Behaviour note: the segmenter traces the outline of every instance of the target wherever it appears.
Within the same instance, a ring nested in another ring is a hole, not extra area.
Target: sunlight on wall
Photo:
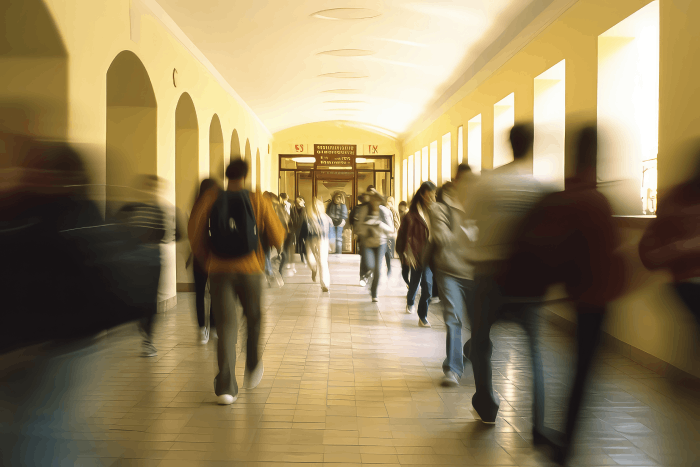
[[[421,183],[421,158],[422,156],[421,151],[417,151],[414,156],[415,167],[414,172],[414,191],[417,190]]]
[[[514,124],[514,93],[513,92],[494,105],[494,152],[493,167],[494,169],[513,161],[512,149],[509,141],[509,133]]]
[[[442,182],[443,184],[450,180],[451,180],[452,156],[451,153],[451,133],[447,133],[442,136]]]
[[[401,200],[407,201],[408,197],[408,171],[407,169],[409,160],[404,159],[402,165],[402,195]]]
[[[539,180],[557,190],[564,190],[565,167],[565,61],[563,60],[534,79],[534,137],[533,160],[533,175]]]
[[[643,215],[643,205],[648,208],[649,201],[640,197],[656,196],[655,189],[653,193],[641,186],[644,173],[644,162],[657,159],[658,149],[659,77],[659,0],[649,4],[598,37],[598,126],[602,137],[598,159],[598,181],[604,185],[603,190],[610,199],[617,214]]]
[[[481,172],[482,146],[482,139],[481,134],[482,130],[481,121],[481,113],[468,121],[467,127],[468,149],[468,164],[473,172],[477,174]]]
[[[430,165],[429,172],[429,180],[433,182],[434,184],[438,185],[438,141],[436,140],[430,144],[429,153],[429,161]]]
[[[421,176],[420,178],[421,182],[427,181],[429,178],[429,146],[424,146],[421,152]]]
[[[463,126],[458,127],[458,140],[457,153],[458,164],[461,164],[463,162],[464,146],[463,141],[464,135],[463,130]]]
[[[414,155],[409,155],[408,159],[407,170],[407,188],[408,192],[406,200],[412,197],[415,190],[414,189]]]

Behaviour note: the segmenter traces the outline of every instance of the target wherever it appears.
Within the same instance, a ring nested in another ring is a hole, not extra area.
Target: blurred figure
[[[291,222],[296,241],[296,250],[299,254],[301,263],[306,265],[306,258],[305,260],[306,253],[305,242],[306,238],[302,234],[302,229],[307,221],[306,203],[303,197],[300,196],[296,198],[294,206],[292,207]],[[295,262],[295,257],[292,257],[291,261]]]
[[[464,347],[464,356],[472,361],[476,390],[471,403],[483,423],[494,424],[501,401],[493,389],[491,358],[493,346],[489,336],[491,327],[498,319],[509,318],[522,325],[528,336],[534,382],[533,413],[534,435],[538,443],[544,418],[544,380],[537,338],[537,300],[522,300],[516,296],[509,296],[502,289],[497,280],[509,257],[514,239],[514,230],[533,206],[543,195],[543,189],[533,176],[531,162],[534,134],[533,126],[520,124],[511,128],[510,135],[514,161],[496,169],[487,175],[483,175],[475,188],[475,193],[467,202],[466,217],[474,220],[478,229],[478,236],[475,248],[468,251],[468,260],[475,265],[474,275],[475,287],[474,306],[467,308],[471,326],[471,337]]]
[[[420,300],[418,307],[419,326],[430,327],[427,317],[428,310],[433,284],[432,272],[425,257],[425,252],[430,240],[430,209],[435,200],[436,185],[429,181],[425,181],[420,187],[412,199],[411,206],[401,224],[397,238],[397,250],[402,261],[410,270],[410,280],[407,298],[406,313],[413,313],[416,295],[419,284],[421,288]]]
[[[462,342],[462,329],[466,310],[473,306],[474,267],[467,259],[469,251],[477,237],[466,216],[462,200],[466,200],[466,193],[474,177],[468,164],[459,164],[454,182],[443,184],[441,196],[433,205],[430,214],[432,231],[431,236],[433,247],[431,254],[434,271],[434,280],[438,285],[443,301],[443,318],[447,329],[446,338],[446,358],[443,364],[444,379],[442,385],[457,386],[464,370]]]
[[[387,209],[391,212],[392,216],[394,230],[394,234],[388,237],[387,242],[386,260],[387,264],[387,271],[389,276],[391,273],[391,261],[394,257],[395,253],[396,238],[396,234],[400,227],[400,216],[396,210],[394,197],[388,196],[386,201],[386,205]]]
[[[201,264],[193,254],[193,268],[195,284],[196,302],[196,312],[199,329],[199,339],[201,344],[205,344],[209,341],[210,333],[216,333],[216,323],[214,313],[213,315],[210,301],[209,314],[209,326],[207,326],[205,304],[206,289],[208,280],[208,272],[205,264]],[[200,183],[199,194],[197,200],[194,204],[193,209],[194,210],[205,192],[209,190],[220,190],[218,184],[212,179],[205,179]]]
[[[359,219],[365,209],[367,204],[369,201],[369,197],[365,192],[358,197],[358,204],[354,207],[349,215],[349,220],[346,228],[352,228],[354,237],[356,237],[356,243],[357,243],[360,256],[360,286],[365,287],[368,282],[368,270],[366,266],[365,256],[363,252],[363,244],[361,236],[357,232],[359,224]]]
[[[277,215],[280,222],[284,230],[285,236],[287,236],[289,232],[289,216],[280,202],[279,198],[274,193],[269,193],[269,197],[274,211]],[[268,276],[268,286],[272,286],[272,280],[274,278],[279,288],[285,285],[280,273],[279,278],[274,272],[278,268],[277,264],[273,269],[273,261],[271,253],[272,251],[272,246],[269,246],[267,250],[266,265],[266,269],[269,269],[270,273]],[[283,251],[277,250],[277,255],[274,261],[281,265]]]
[[[134,239],[138,239],[144,247],[151,250],[160,257],[160,245],[179,240],[184,237],[184,222],[178,209],[160,197],[161,181],[157,175],[142,175],[135,179],[134,185],[137,201],[127,204],[121,208],[117,215],[117,220],[125,224]],[[153,343],[153,335],[157,312],[157,300],[154,300],[151,310],[140,322],[140,329],[144,337],[142,357],[157,357],[157,350]]]
[[[285,241],[280,256],[280,263],[279,270],[281,276],[285,267],[295,273],[294,264],[295,244],[296,238],[291,219],[291,207],[286,193],[280,193],[280,203],[285,213],[286,222],[282,224],[286,231]]]
[[[673,275],[673,287],[680,298],[700,325],[700,151],[696,157],[697,166],[693,175],[689,180],[677,186],[661,197],[656,219],[652,220],[639,245],[639,253],[643,263],[650,270],[666,269]],[[695,143],[700,148],[700,140]]]
[[[231,162],[226,171],[228,186],[225,192],[210,190],[204,193],[192,215],[189,226],[189,235],[194,254],[202,264],[207,264],[209,269],[212,304],[218,328],[217,356],[219,372],[214,381],[215,392],[221,405],[231,404],[237,399],[238,387],[235,376],[236,354],[236,344],[238,332],[238,316],[235,309],[236,296],[240,300],[247,325],[247,337],[244,388],[255,388],[262,378],[264,370],[262,359],[258,349],[261,326],[262,277],[265,260],[261,239],[280,250],[284,237],[284,230],[271,206],[260,193],[252,193],[244,189],[244,182],[248,172],[248,163],[244,160],[236,159]]]
[[[291,215],[291,205],[289,201],[288,196],[286,193],[280,193],[280,201],[283,207],[287,214],[287,215]]]
[[[377,291],[379,282],[382,260],[385,256],[388,237],[394,233],[393,222],[391,212],[383,205],[385,201],[382,195],[372,189],[368,194],[369,200],[365,208],[361,210],[357,224],[358,235],[361,239],[363,252],[365,256],[365,266],[372,278],[371,289],[371,294],[372,302],[378,302]]]
[[[337,191],[332,195],[332,200],[328,207],[326,212],[332,221],[331,232],[332,234],[330,238],[335,240],[335,254],[342,254],[343,235],[342,235],[348,216],[348,211],[343,192]]]
[[[400,219],[400,222],[402,222],[404,217],[408,211],[408,206],[406,202],[405,201],[401,201],[398,206],[398,210]]]
[[[330,276],[328,264],[329,242],[329,233],[333,224],[330,217],[325,212],[323,203],[320,199],[316,198],[306,207],[307,213],[307,222],[305,228],[307,231],[306,244],[308,264],[312,272],[312,280],[315,282],[318,272],[322,291],[327,293],[330,282]]]
[[[567,413],[565,436],[555,455],[556,461],[562,464],[566,463],[575,432],[585,388],[595,352],[599,344],[607,303],[618,297],[622,289],[624,268],[619,252],[620,238],[612,217],[612,209],[607,200],[596,188],[597,128],[592,125],[582,129],[577,138],[576,176],[566,180],[565,191],[550,194],[540,201],[527,216],[518,229],[512,257],[501,281],[504,290],[509,296],[526,297],[538,302],[551,284],[564,282],[568,295],[575,305],[577,313],[577,357],[576,372]],[[536,419],[534,442],[561,442],[552,430],[542,430],[543,412]]]

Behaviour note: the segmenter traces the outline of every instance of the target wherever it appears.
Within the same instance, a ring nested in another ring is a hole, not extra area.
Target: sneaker
[[[153,357],[157,356],[157,350],[153,344],[149,341],[144,341],[143,343],[141,356],[144,357]]]
[[[263,376],[264,370],[264,365],[261,359],[254,370],[250,371],[246,368],[245,372],[244,377],[243,387],[247,389],[254,389],[260,382]]]
[[[448,387],[452,387],[459,386],[459,378],[455,372],[451,371],[447,371],[444,376],[442,382],[442,386]]]
[[[440,298],[438,297],[432,297],[430,301],[431,304],[439,303],[440,302]]]
[[[367,284],[367,279],[363,277],[363,278],[360,279],[359,283],[361,287],[365,287]]]
[[[419,326],[424,327],[431,327],[430,323],[428,322],[427,318],[422,318],[424,319],[419,318]]]
[[[216,328],[217,327],[215,327],[211,329],[210,334],[210,338],[217,339],[218,339],[218,334]]]
[[[208,343],[209,339],[209,332],[208,328],[205,326],[200,328],[200,344],[204,345]]]
[[[372,300],[373,303],[378,303],[379,301],[377,297],[373,297]]]
[[[486,419],[481,416],[475,408],[472,409],[473,416],[474,414],[475,419],[480,420],[482,423],[490,425],[495,425],[496,421],[495,418],[491,419]]]
[[[324,286],[323,285],[321,289],[323,293],[324,292],[328,292],[330,290],[326,287]]]
[[[408,314],[412,314],[415,310],[415,303],[413,306],[409,305],[406,306],[406,313]]]
[[[233,396],[229,394],[222,394],[217,397],[217,403],[220,405],[229,405],[236,401],[237,400],[237,396]]]

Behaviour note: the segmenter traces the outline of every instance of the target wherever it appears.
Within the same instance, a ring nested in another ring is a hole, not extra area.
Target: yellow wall
[[[399,142],[394,138],[378,133],[359,128],[342,122],[320,122],[301,125],[283,130],[274,134],[274,141],[272,145],[271,171],[277,177],[279,169],[279,154],[294,154],[294,145],[303,144],[309,148],[303,154],[313,154],[313,144],[346,144],[357,145],[357,156],[367,155],[364,149],[367,145],[378,145],[378,155],[395,155],[393,172],[394,180],[394,197],[398,199],[400,195],[400,175],[401,147]],[[277,191],[278,183],[277,178],[273,185],[273,190]]]
[[[20,42],[27,37],[37,35],[39,42],[56,43],[49,51],[51,56],[32,56],[32,49],[27,52],[29,58],[0,57],[3,70],[0,80],[0,102],[19,96],[41,103],[44,120],[58,120],[63,122],[34,132],[40,136],[66,138],[86,155],[92,183],[106,184],[107,91],[106,75],[111,63],[121,51],[130,50],[139,58],[148,73],[157,104],[157,124],[155,137],[157,150],[156,173],[166,180],[165,198],[174,205],[176,201],[175,166],[175,109],[182,93],[187,91],[194,103],[199,131],[196,144],[199,154],[194,177],[198,180],[210,174],[210,153],[209,130],[214,114],[218,115],[223,133],[224,154],[227,162],[229,158],[232,130],[236,130],[241,141],[249,140],[253,155],[258,149],[265,155],[272,136],[239,101],[223,89],[209,71],[151,14],[140,14],[135,24],[139,33],[132,36],[131,0],[94,1],[90,0],[45,0],[44,4],[37,0],[12,1],[20,16],[25,15],[30,19],[40,14],[43,4],[49,12],[36,30],[15,31]],[[175,245],[164,247],[166,254],[162,285],[159,300],[171,299],[176,294]],[[268,188],[272,174],[263,172],[262,189]],[[67,59],[61,57],[62,49],[56,37],[62,39]],[[177,69],[177,88],[173,84],[173,69]],[[51,107],[51,112],[43,112],[44,107]],[[115,119],[119,112],[111,114]],[[147,145],[150,138],[144,136]],[[121,113],[130,113],[126,108]]]
[[[433,121],[419,122],[410,132],[411,137],[403,142],[403,154],[407,157],[451,131],[453,167],[457,158],[457,127],[464,124],[465,162],[467,155],[467,121],[478,114],[482,113],[482,166],[486,169],[493,167],[493,105],[511,92],[515,92],[515,121],[533,121],[534,78],[562,60],[566,59],[566,175],[572,172],[572,135],[581,122],[597,120],[597,100],[598,36],[647,4],[651,0],[579,0],[493,74],[480,82],[470,82],[464,85],[476,89]],[[695,26],[700,20],[700,2],[688,0],[660,0],[660,101],[659,124],[659,191],[685,178],[693,155],[685,149],[688,139],[700,137],[700,95],[697,91],[697,63],[688,57],[700,56],[700,30]],[[638,257],[637,245],[647,221],[627,222],[622,230],[630,284],[628,293],[612,305],[606,331],[617,339],[699,377],[700,365],[692,357],[696,343],[693,339],[695,329],[688,315],[675,298],[665,287],[669,279],[665,273],[653,274],[644,269]],[[552,310],[568,319],[576,319],[571,310],[557,306]]]

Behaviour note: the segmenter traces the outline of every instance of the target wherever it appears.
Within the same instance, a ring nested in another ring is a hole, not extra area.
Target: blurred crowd
[[[502,319],[519,323],[527,334],[533,378],[533,443],[548,447],[554,460],[563,465],[568,461],[585,392],[609,305],[625,291],[626,278],[620,236],[607,199],[596,189],[597,132],[595,126],[582,127],[576,137],[576,169],[561,191],[553,191],[532,176],[533,127],[519,123],[509,132],[514,162],[476,176],[467,164],[458,165],[454,179],[439,187],[425,181],[406,204],[385,196],[370,185],[349,210],[347,194],[336,191],[328,201],[245,190],[248,166],[245,160],[233,160],[226,171],[226,189],[210,178],[201,183],[189,220],[163,197],[164,181],[153,175],[139,175],[119,199],[94,200],[82,156],[70,146],[2,132],[3,152],[0,168],[0,245],[3,261],[0,280],[3,290],[0,384],[3,465],[27,465],[38,451],[60,456],[43,419],[10,415],[33,412],[38,403],[55,418],[61,407],[45,405],[46,391],[67,391],[77,379],[65,366],[94,358],[95,340],[120,326],[135,322],[142,336],[142,356],[157,356],[154,340],[163,246],[180,240],[189,244],[196,288],[196,316],[201,344],[216,338],[218,369],[213,388],[220,405],[232,404],[240,393],[234,372],[240,318],[235,311],[240,304],[247,332],[244,388],[256,388],[264,374],[260,337],[263,287],[284,287],[284,278],[294,274],[299,260],[308,267],[324,293],[331,293],[329,254],[351,250],[346,239],[356,242],[360,259],[359,281],[376,304],[384,263],[389,277],[394,257],[400,260],[401,276],[407,286],[406,313],[417,313],[419,327],[429,328],[429,304],[438,296],[447,330],[443,385],[456,386],[471,365],[476,388],[471,404],[483,423],[494,424],[501,400],[493,388],[491,327]],[[697,320],[700,307],[700,174],[700,169],[686,182],[661,195],[656,218],[651,221],[638,247],[645,267],[671,271],[674,290]],[[539,347],[538,320],[548,289],[562,283],[577,313],[577,362],[563,430],[545,426],[545,381]],[[39,382],[49,373],[57,382],[50,388]],[[40,439],[33,444],[18,442],[25,437]],[[470,329],[470,338],[463,343],[462,330]]]

